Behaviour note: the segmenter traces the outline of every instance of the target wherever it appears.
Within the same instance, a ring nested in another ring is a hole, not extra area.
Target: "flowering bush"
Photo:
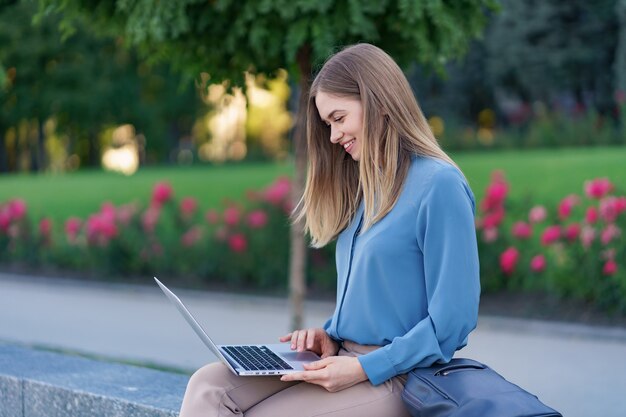
[[[164,275],[175,276],[189,285],[215,284],[228,286],[260,288],[286,288],[289,244],[290,181],[281,177],[267,188],[249,192],[244,202],[225,201],[222,207],[202,211],[196,199],[189,197],[177,199],[173,188],[166,181],[155,184],[150,200],[144,208],[138,203],[117,206],[104,202],[99,211],[84,218],[70,217],[62,225],[54,225],[49,218],[40,219],[37,231],[30,226],[25,202],[17,199],[0,204],[0,261],[5,264],[49,267],[90,272],[118,277]],[[311,251],[312,263],[318,270],[311,276],[328,278],[309,283],[326,291],[334,288],[334,266],[332,248]]]
[[[573,194],[564,197],[553,211],[541,204],[530,207],[516,207],[507,201],[508,185],[502,172],[495,172],[480,205],[477,220],[483,289],[489,291],[502,289],[523,290],[544,290],[568,297],[575,297],[589,301],[603,308],[626,312],[626,247],[623,232],[626,222],[626,196],[617,196],[615,186],[609,179],[601,178],[585,182],[581,195]]]
[[[146,206],[136,203],[117,206],[104,202],[99,211],[84,218],[71,217],[61,225],[55,225],[48,217],[31,224],[25,202],[17,198],[0,204],[0,262],[91,272],[126,278],[130,276],[174,276],[189,286],[222,285],[239,288],[285,289],[288,275],[290,184],[287,178],[280,178],[265,189],[248,192],[244,201],[224,201],[221,207],[203,210],[193,197],[176,197],[175,190],[166,182],[157,183]],[[568,194],[554,208],[538,204],[523,206],[509,199],[509,185],[502,172],[494,172],[484,198],[479,204],[476,223],[478,236],[483,291],[512,290],[538,290],[587,300],[605,309],[626,312],[626,248],[623,230],[626,226],[626,197],[618,193],[614,184],[608,178],[586,181],[580,194]],[[334,245],[322,249],[309,251],[309,287],[332,292],[335,286]]]

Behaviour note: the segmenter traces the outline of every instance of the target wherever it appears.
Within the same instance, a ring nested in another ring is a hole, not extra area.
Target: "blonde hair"
[[[328,59],[313,81],[309,93],[307,111],[308,170],[304,194],[294,210],[295,222],[305,218],[305,230],[311,237],[311,246],[322,247],[331,241],[350,223],[360,203],[364,199],[364,218],[362,230],[366,230],[386,215],[395,205],[402,189],[413,155],[431,156],[455,164],[439,146],[414,96],[410,86],[402,71],[392,58],[378,47],[368,44],[357,44],[345,48]],[[316,95],[321,92],[340,97],[358,99],[363,107],[363,130],[360,138],[361,146],[360,162],[354,161],[341,147],[330,142],[330,129],[320,118],[315,101]]]

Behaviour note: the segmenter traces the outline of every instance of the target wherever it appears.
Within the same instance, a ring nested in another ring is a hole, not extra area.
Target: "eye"
[[[344,117],[345,116],[341,116],[336,118],[333,120],[337,123],[339,123],[343,121]]]

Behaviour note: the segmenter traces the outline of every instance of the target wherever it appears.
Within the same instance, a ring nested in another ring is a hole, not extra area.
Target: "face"
[[[332,144],[342,147],[356,161],[360,160],[363,120],[363,109],[360,101],[352,98],[340,97],[319,91],[315,98],[316,106],[322,121],[330,127],[330,140]]]

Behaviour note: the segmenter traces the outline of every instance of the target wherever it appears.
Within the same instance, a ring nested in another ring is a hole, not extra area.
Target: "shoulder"
[[[415,191],[417,200],[422,204],[426,201],[443,199],[446,200],[453,199],[457,196],[465,200],[469,200],[473,210],[475,205],[474,200],[474,196],[468,183],[461,171],[453,165],[437,158],[421,156],[414,156],[407,177],[407,187]]]
[[[436,187],[443,186],[447,184],[451,185],[455,184],[462,185],[466,185],[467,183],[463,175],[458,168],[447,162],[436,158],[423,156],[413,156],[407,176],[407,182],[414,188],[426,190],[432,187]]]

